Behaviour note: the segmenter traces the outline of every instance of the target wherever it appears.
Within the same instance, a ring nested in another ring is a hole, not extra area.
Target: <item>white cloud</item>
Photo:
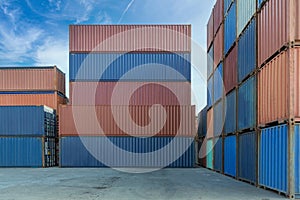
[[[134,2],[136,0],[131,0],[123,12],[118,22],[118,24],[122,21],[125,15],[128,11]]]

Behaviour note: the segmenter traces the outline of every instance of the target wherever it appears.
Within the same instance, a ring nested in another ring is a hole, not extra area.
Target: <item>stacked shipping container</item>
[[[207,116],[206,121],[199,124],[207,124],[207,137],[216,144],[213,148],[213,152],[207,152],[207,155],[213,154],[214,160],[206,159],[206,166],[227,175],[281,192],[291,197],[300,197],[299,170],[299,132],[298,125],[300,108],[299,104],[300,84],[298,80],[299,72],[300,46],[299,17],[300,2],[296,0],[237,0],[233,1],[223,0],[218,0],[208,23],[208,33],[212,32],[209,27],[223,27],[218,22],[223,21],[224,25],[224,35],[221,40],[218,35],[208,38],[208,55],[212,57],[215,66],[220,66],[224,60],[223,72],[217,68],[213,73],[211,65],[208,61],[208,98],[208,108],[207,115],[202,112],[200,116]],[[213,84],[216,74],[223,74],[225,90],[223,95],[225,108],[220,109],[219,102],[215,103],[216,97],[220,98],[218,92],[222,89],[221,85]],[[223,123],[219,118],[225,116],[225,124],[221,132],[223,137],[214,135]],[[224,44],[224,51],[222,55],[215,55],[216,47],[222,47]],[[223,20],[219,20],[215,25],[214,16],[218,16],[224,12]],[[215,9],[223,3],[225,4],[223,10]],[[221,156],[223,160],[223,172],[220,168]],[[221,142],[223,146],[223,151],[219,150]],[[213,52],[210,45],[214,44]],[[203,132],[197,134],[203,136]],[[221,13],[216,14],[217,10]]]
[[[97,25],[71,25],[70,30],[70,99],[71,105],[61,107],[60,129],[61,155],[60,166],[65,167],[99,167],[103,166],[124,167],[160,167],[164,165],[164,161],[171,158],[175,159],[166,166],[175,167],[192,167],[194,163],[194,144],[193,139],[195,135],[194,124],[195,111],[191,104],[191,27],[187,25],[119,25],[115,26]],[[145,157],[137,158],[133,155],[130,159],[125,159],[125,155],[117,152],[121,149],[125,150],[128,154],[151,153],[167,147],[172,143],[178,143],[178,150],[171,149],[163,155],[154,156],[152,162]],[[181,152],[179,151],[187,146],[188,148]],[[111,142],[115,148],[110,149]],[[76,151],[78,155],[72,154]]]

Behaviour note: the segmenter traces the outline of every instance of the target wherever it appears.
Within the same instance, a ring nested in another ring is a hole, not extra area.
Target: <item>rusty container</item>
[[[230,91],[235,87],[237,86],[237,47],[236,44],[228,55],[224,60],[223,79],[225,90],[226,94]]]
[[[223,24],[222,24],[218,32],[217,32],[213,45],[214,43],[214,69],[215,69],[223,58],[224,40],[224,28]]]

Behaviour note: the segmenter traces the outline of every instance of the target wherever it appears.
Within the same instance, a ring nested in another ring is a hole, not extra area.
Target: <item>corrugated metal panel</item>
[[[214,45],[212,45],[208,52],[207,59],[207,77],[211,77],[209,76],[213,73],[214,67],[214,59],[213,61],[214,57]]]
[[[226,96],[226,105],[227,103],[226,112],[226,116],[224,128],[224,133],[226,134],[230,133],[234,133],[236,130],[236,90],[234,90]]]
[[[224,16],[226,16],[228,10],[233,2],[236,3],[235,0],[224,0]]]
[[[235,176],[236,176],[236,158],[237,154],[236,149],[236,136],[226,136],[224,142],[224,173],[228,175]]]
[[[214,36],[214,18],[213,20],[214,15],[213,10],[212,10],[207,26],[207,48],[209,48],[213,40]]]
[[[214,129],[213,131],[214,125],[214,118],[213,114],[214,116],[213,108],[214,110],[213,106],[212,108],[208,110],[207,115],[207,138],[212,138],[214,134]]]
[[[216,67],[220,62],[223,58],[224,46],[224,25],[222,24],[218,32],[217,33],[217,34],[213,43],[214,49],[214,68],[216,68]]]
[[[286,51],[281,52],[281,53],[265,65],[258,74],[258,123],[262,125],[270,122],[277,121],[286,120],[289,116],[289,104],[290,92],[294,93],[294,102],[299,102],[300,100],[299,90],[300,86],[300,82],[298,77],[300,76],[300,67],[299,63],[300,55],[300,48],[299,47],[295,48],[292,48]],[[295,103],[294,110],[291,110],[291,115],[294,117],[300,117],[300,107],[298,103]],[[293,91],[290,91],[289,87],[290,83],[292,85]],[[293,84],[290,76],[293,76],[295,81]],[[291,64],[292,61],[295,64]]]
[[[198,152],[198,156],[200,159],[200,164],[202,167],[206,167],[206,144],[205,139],[200,138],[199,141],[200,141],[199,144],[201,145],[198,145],[199,149]]]
[[[69,38],[69,51],[72,52],[126,52],[139,51],[150,52],[157,51],[180,52],[191,52],[191,25],[71,25],[69,28],[70,33]]]
[[[238,43],[238,81],[240,82],[248,75],[255,70],[256,66],[256,23],[255,19],[253,19],[241,37]]]
[[[226,55],[234,43],[236,39],[236,3],[234,2],[231,7],[228,13],[228,14],[225,19],[224,24],[224,54]]]
[[[257,77],[253,76],[252,77],[248,79],[245,83],[242,84],[238,90],[238,118],[237,116],[238,122],[238,130],[243,130],[249,128],[254,128],[256,125],[256,78]]]
[[[295,32],[295,40],[298,41],[300,40],[300,27],[299,23],[300,15],[299,9],[300,11],[300,2],[296,0],[294,0],[294,10],[293,14],[294,12],[296,16],[293,18],[298,20],[295,20],[296,23],[294,24]]]
[[[20,135],[25,136],[55,136],[55,130],[56,126],[55,113],[52,109],[41,106],[0,106],[0,135],[5,136],[16,136]]]
[[[294,168],[295,176],[294,174],[295,180],[295,193],[298,197],[300,193],[300,125],[296,123],[294,131],[295,135],[295,159],[295,170]]]
[[[223,78],[225,90],[226,94],[227,93],[235,87],[236,87],[237,83],[237,45],[235,45],[232,50],[224,60],[224,71]]]
[[[224,3],[223,1],[225,0],[217,0],[213,11],[214,11],[214,35],[215,35],[219,27],[223,21],[224,13]]]
[[[0,91],[34,91],[38,90],[41,91],[50,90],[54,91],[56,90],[64,94],[65,94],[65,75],[59,70],[55,67],[32,67],[28,68],[24,67],[20,68],[8,67],[6,68],[0,67]]]
[[[160,53],[156,54],[142,53],[131,53],[127,54],[70,54],[70,81],[187,81],[191,82],[191,54],[187,53],[178,54],[172,53]]]
[[[170,163],[167,167],[194,167],[195,161],[195,154],[194,143],[192,138],[153,137],[149,138],[125,137],[62,137],[60,140],[60,146],[61,150],[60,155],[60,167],[103,167],[107,166],[114,167],[164,167],[164,165]],[[111,145],[115,146],[112,151],[105,151],[105,149],[110,148]],[[166,150],[157,151],[163,148],[166,148]]]
[[[59,126],[60,136],[104,136],[102,135],[111,136],[125,136],[129,135],[136,136],[148,136],[152,135],[161,136],[188,136],[192,137],[196,136],[195,123],[195,106],[166,106],[162,107],[159,105],[154,105],[150,106],[74,106],[62,106],[60,109],[60,121]]]
[[[224,127],[223,112],[223,101],[219,101],[214,107],[214,120],[213,124],[214,126],[213,133],[214,131],[214,136],[218,136],[222,135],[223,125]]]
[[[223,158],[222,153],[223,153],[222,148],[222,138],[215,138],[214,141],[215,139],[214,144],[215,142],[213,153],[214,151],[214,169],[221,172],[222,170],[222,156]]]
[[[214,94],[214,103],[220,99],[221,97],[222,99],[224,89],[223,78],[223,63],[220,63],[218,67],[217,68],[217,69],[214,74],[214,84],[213,88]]]
[[[4,92],[0,93],[0,105],[5,106],[20,106],[41,105],[45,105],[54,109],[57,110],[59,109],[59,104],[65,104],[66,102],[66,98],[61,96],[59,93],[55,92],[30,92],[26,93],[22,92],[7,92],[3,93]]]
[[[209,139],[211,140],[207,140],[206,145],[206,167],[210,169],[213,169],[213,139]]]
[[[0,137],[0,167],[43,167],[43,149],[42,138],[36,137]]]
[[[198,115],[198,136],[199,138],[205,136],[206,136],[207,130],[207,107],[205,107]]]
[[[208,107],[211,107],[213,103],[213,99],[214,93],[213,87],[214,83],[213,76],[208,80],[207,89],[207,103]]]
[[[256,132],[250,132],[248,133],[244,133],[239,135],[239,143],[238,147],[239,151],[238,152],[239,156],[238,165],[238,172],[239,170],[238,178],[249,181],[253,183],[256,183],[256,166],[257,158],[256,153],[257,145],[256,136]]]
[[[265,186],[272,189],[283,192],[287,193],[288,182],[287,178],[288,172],[288,164],[287,166],[288,160],[288,129],[287,125],[282,125],[264,129],[261,132],[260,140],[259,161],[259,185]]]
[[[243,30],[252,17],[255,13],[256,11],[256,1],[258,0],[238,0],[237,3],[237,35],[240,35]]]
[[[70,82],[70,103],[73,105],[151,105],[155,104],[168,105],[191,105],[191,83],[187,82],[154,82],[156,83],[148,82]]]
[[[257,4],[258,8],[260,8],[263,2],[267,1],[265,0],[257,0],[258,3]]]
[[[275,0],[271,0],[266,3],[263,7],[261,11],[258,15],[258,64],[259,66],[264,63],[267,59],[277,51],[285,44],[288,42],[289,27],[288,20],[290,16],[289,8],[288,3],[289,5],[290,1]]]

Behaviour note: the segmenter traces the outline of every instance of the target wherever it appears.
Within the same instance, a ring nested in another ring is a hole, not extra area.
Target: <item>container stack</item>
[[[45,106],[0,106],[0,158],[0,167],[48,167],[55,166],[56,162],[56,158],[55,139],[57,135],[56,126],[56,114],[54,110]]]
[[[61,167],[161,167],[193,167],[195,160],[194,148],[195,124],[195,109],[191,104],[191,27],[186,25],[70,25],[70,64],[69,68],[70,74],[70,105],[62,106],[60,110],[60,143]]]
[[[247,182],[283,193],[290,197],[300,197],[299,152],[299,101],[300,88],[298,84],[300,51],[300,40],[299,16],[300,2],[296,0],[269,0],[265,1],[257,0],[218,0],[213,10],[208,23],[208,107],[198,115],[206,116],[206,122],[207,130],[198,127],[198,135],[202,136],[202,141],[206,140],[206,160],[202,162],[203,166]],[[198,123],[203,127],[204,121]],[[218,19],[221,14],[223,16],[222,20]],[[223,81],[218,80],[222,77]]]

